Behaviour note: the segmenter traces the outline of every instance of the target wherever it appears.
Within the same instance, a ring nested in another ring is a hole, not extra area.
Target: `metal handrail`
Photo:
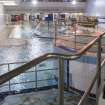
[[[17,64],[26,63],[29,61],[18,61],[16,62],[11,62],[7,63],[9,62],[5,63],[0,63],[0,66],[7,65],[11,64],[9,65],[13,64]]]
[[[105,33],[102,34],[98,36],[88,44],[85,46],[80,50],[78,50],[80,51],[74,54],[68,55],[56,53],[48,53],[41,56],[27,63],[22,65],[22,66],[19,67],[14,69],[11,71],[0,76],[0,85],[8,81],[14,77],[26,71],[32,67],[40,63],[45,60],[49,59],[50,58],[58,58],[63,59],[67,60],[65,59],[74,60],[80,58],[87,50],[91,48],[92,45],[96,42],[104,35],[105,35]]]
[[[79,105],[83,105],[84,101],[86,100],[92,89],[97,79],[99,72],[99,70],[97,70],[95,75],[89,87],[85,92],[78,104]],[[101,66],[102,68],[105,63],[105,58],[101,63]]]

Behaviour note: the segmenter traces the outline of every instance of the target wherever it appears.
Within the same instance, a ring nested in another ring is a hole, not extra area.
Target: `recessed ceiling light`
[[[76,5],[77,1],[75,0],[73,0],[72,3],[74,5]]]
[[[37,0],[33,0],[32,3],[34,5],[38,4],[37,3]]]

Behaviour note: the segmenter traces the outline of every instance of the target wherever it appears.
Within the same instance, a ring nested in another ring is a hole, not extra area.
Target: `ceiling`
[[[15,5],[17,5],[20,4],[18,5],[23,4],[30,4],[34,1],[45,2],[70,2],[74,0],[0,0],[0,4],[1,3],[5,5],[11,5],[9,6]],[[79,2],[85,2],[89,0],[87,0],[75,0]]]
[[[8,2],[12,1],[19,2],[30,2],[34,0],[0,0],[1,1]],[[39,1],[43,1],[56,2],[63,2],[61,1],[69,2],[73,0],[36,0]],[[86,2],[88,0],[75,0],[81,2]]]
[[[78,3],[78,5],[73,5],[70,3],[66,3],[68,2],[64,3],[58,2],[59,3],[53,2],[48,3],[50,2],[41,2],[43,3],[39,2],[37,5],[33,5],[29,3],[17,5],[12,6],[6,5],[5,8],[5,12],[8,13],[12,13],[12,14],[16,12],[18,13],[29,12],[30,13],[31,12],[35,13],[33,12],[51,12],[49,13],[54,12],[52,13],[56,12],[54,13],[63,12],[71,12],[69,13],[74,12],[72,13],[77,12],[75,13],[80,12],[84,12],[86,7],[86,3]]]

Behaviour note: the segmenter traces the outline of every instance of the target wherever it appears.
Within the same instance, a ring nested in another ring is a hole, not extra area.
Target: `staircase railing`
[[[89,87],[81,99],[78,105],[83,105],[86,99],[87,99],[90,92],[91,91],[94,84],[97,79],[97,89],[96,93],[97,105],[98,105],[99,94],[99,90],[101,82],[101,65],[103,65],[105,62],[104,60],[101,64],[101,40],[101,39],[103,35],[104,37],[105,33],[104,33],[98,36],[93,40],[89,43],[76,53],[74,54],[68,55],[56,53],[48,53],[41,56],[25,64],[24,64],[21,66],[12,70],[13,71],[9,71],[9,72],[4,74],[0,76],[0,85],[1,85],[6,82],[13,78],[14,77],[15,77],[31,68],[32,67],[42,62],[43,61],[44,61],[51,58],[58,59],[59,59],[59,105],[64,105],[64,60],[74,60],[79,58],[87,51],[97,42],[98,49],[97,52],[97,71],[93,80]]]
[[[99,76],[101,76],[100,71],[102,70],[97,69],[97,70],[93,79],[87,90],[85,92],[78,104],[79,105],[86,105],[84,104],[85,100],[87,100],[88,97],[97,79],[98,79],[100,80],[96,82],[102,81],[101,80],[101,77],[97,78]],[[101,66],[102,68],[105,63],[105,58],[101,63]],[[98,94],[97,99],[99,95],[99,91],[97,89],[98,93],[96,94]],[[100,88],[100,84],[96,84],[99,86],[98,89]],[[97,101],[96,103],[98,104]]]
[[[48,60],[37,65],[33,67],[27,71],[21,74],[10,80],[6,83],[1,85],[0,88],[0,94],[4,94],[21,93],[25,91],[28,92],[28,91],[37,90],[45,89],[50,88],[57,87],[58,79],[58,78],[55,72],[57,72],[59,70],[58,65],[58,61],[57,63],[58,59],[57,61],[53,59],[49,60]],[[0,71],[1,69],[0,73],[1,75],[12,70],[13,69],[18,67],[30,61],[19,62],[19,61],[17,62],[13,62],[1,63],[0,66]],[[50,65],[52,66],[47,66]],[[40,75],[41,73],[41,77]]]

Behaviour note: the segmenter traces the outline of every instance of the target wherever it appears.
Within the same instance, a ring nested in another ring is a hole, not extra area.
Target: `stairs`
[[[21,94],[14,95],[10,95],[6,97],[1,105],[58,105],[58,95],[59,97],[58,92],[58,90],[56,89],[52,89],[45,91],[41,91],[29,93]],[[65,99],[64,97],[65,104],[63,105],[77,105],[81,97],[82,96],[72,93],[74,92],[69,92],[65,91],[64,94]],[[89,99],[86,105],[95,105],[95,101],[91,99]]]
[[[99,105],[105,105],[105,86],[104,84],[102,91],[100,95],[99,101]]]

